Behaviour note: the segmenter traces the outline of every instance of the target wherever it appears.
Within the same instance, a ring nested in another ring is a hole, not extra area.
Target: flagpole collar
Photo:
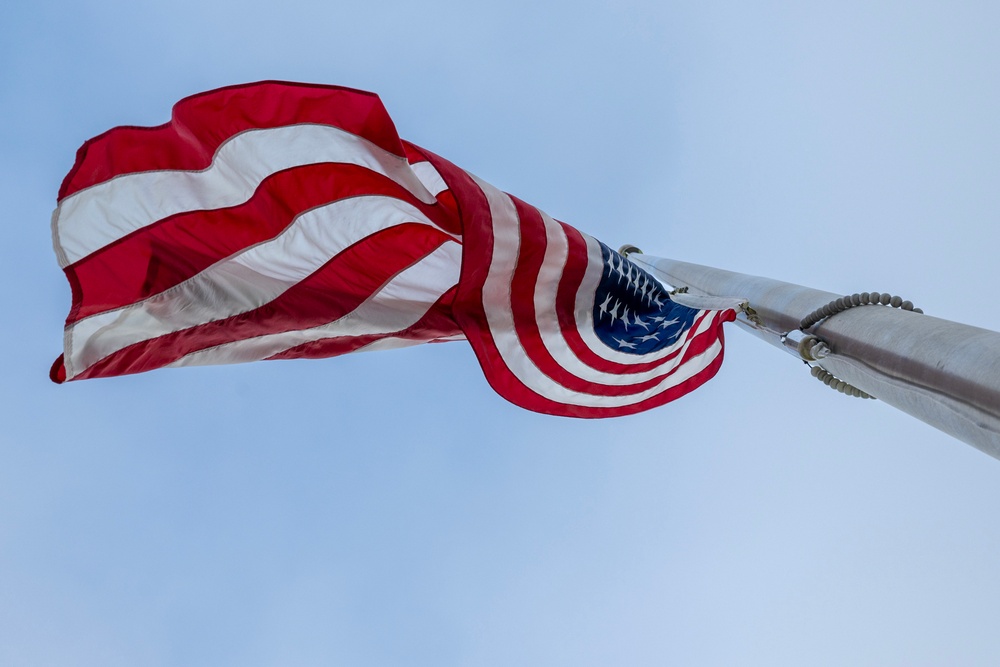
[[[630,244],[624,244],[618,251],[622,256],[627,258],[630,253],[643,254],[642,250],[635,246]]]

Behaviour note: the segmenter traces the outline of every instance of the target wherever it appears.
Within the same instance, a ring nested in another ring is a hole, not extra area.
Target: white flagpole
[[[646,268],[674,288],[686,287],[694,295],[746,297],[755,314],[740,314],[736,322],[765,341],[786,350],[833,375],[836,379],[828,382],[851,394],[851,385],[995,457],[1000,459],[1000,333],[937,318],[903,308],[862,304],[872,299],[870,293],[845,297],[836,294],[771,279],[746,275],[699,265],[645,255],[630,247],[626,251],[630,260]],[[890,305],[900,306],[899,298]]]

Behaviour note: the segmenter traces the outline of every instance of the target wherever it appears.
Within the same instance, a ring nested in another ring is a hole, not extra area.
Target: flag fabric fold
[[[651,275],[607,246],[486,183],[431,152],[401,139],[377,95],[340,87],[267,81],[211,91],[179,101],[169,122],[156,128],[118,127],[85,143],[62,186],[52,224],[55,252],[73,290],[64,336],[64,353],[53,365],[55,382],[129,374],[163,367],[333,356],[350,352],[465,339],[471,344],[491,386],[510,402],[543,413],[582,417],[622,416],[663,404],[696,388],[716,374],[723,357],[723,322],[734,320],[737,300],[705,310],[677,304]]]

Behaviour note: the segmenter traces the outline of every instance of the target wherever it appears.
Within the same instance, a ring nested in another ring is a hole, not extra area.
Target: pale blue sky
[[[851,401],[819,385],[795,360],[732,328],[726,363],[717,379],[677,403],[631,418],[588,422],[539,416],[508,405],[489,389],[467,345],[458,343],[326,360],[180,370],[55,386],[46,374],[59,349],[70,292],[51,251],[49,220],[58,186],[82,141],[117,124],[162,124],[179,98],[217,86],[269,78],[341,84],[379,92],[403,135],[613,246],[634,242],[647,252],[844,292],[879,290],[901,294],[934,315],[1000,331],[994,300],[1000,218],[1000,8],[989,2],[740,2],[424,3],[72,2],[41,0],[7,8],[0,29],[0,186],[6,221],[0,264],[3,423],[0,429],[0,664],[97,666],[342,665],[995,665],[998,645],[1000,463],[878,402]]]

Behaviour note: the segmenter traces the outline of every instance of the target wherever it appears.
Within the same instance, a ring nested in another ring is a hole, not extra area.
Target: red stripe
[[[356,336],[344,336],[308,342],[267,358],[268,360],[283,359],[297,359],[304,358],[315,359],[332,357],[352,352],[372,343],[385,338],[401,338],[426,342],[440,338],[460,334],[461,330],[452,316],[452,304],[456,291],[455,286],[440,297],[424,316],[416,323],[404,330],[389,334],[375,334]]]
[[[60,384],[66,382],[66,374],[64,354],[60,354],[53,363],[50,369],[49,375],[51,380],[55,383]]]
[[[310,123],[332,125],[365,138],[387,151],[403,157],[405,153],[393,123],[377,95],[348,88],[274,81],[266,81],[217,89],[183,99],[174,106],[171,121],[158,127],[118,127],[88,141],[78,151],[75,164],[60,188],[59,201],[85,188],[123,174],[155,170],[201,170],[209,166],[214,155],[223,143],[238,133],[252,129],[271,128],[294,124]]]
[[[135,373],[162,367],[192,352],[235,341],[269,334],[312,328],[338,319],[356,308],[396,274],[452,239],[444,233],[421,224],[404,224],[392,227],[367,237],[343,251],[321,268],[274,300],[251,311],[139,342],[118,351],[99,361],[73,378],[78,379]]]
[[[440,210],[438,217],[435,221],[445,230],[457,235],[463,235],[462,221],[458,211],[458,205],[453,193],[448,189],[436,194]],[[425,161],[430,162],[432,166],[436,164],[430,157],[434,156],[439,162],[441,159],[429,151],[407,141],[402,140],[408,161],[412,164]]]
[[[278,236],[297,216],[308,210],[348,197],[359,195],[383,195],[398,198],[415,206],[432,220],[449,218],[442,207],[422,204],[395,182],[373,171],[354,165],[326,163],[302,166],[273,174],[263,181],[251,199],[242,204],[224,209],[185,212],[155,222],[101,249],[65,269],[73,289],[73,305],[67,319],[67,325],[94,314],[122,307],[166,290],[241,250]]]
[[[407,160],[411,164],[415,164],[424,161],[428,161],[428,158],[425,152],[418,146],[406,140],[400,140],[404,150],[404,154]]]

